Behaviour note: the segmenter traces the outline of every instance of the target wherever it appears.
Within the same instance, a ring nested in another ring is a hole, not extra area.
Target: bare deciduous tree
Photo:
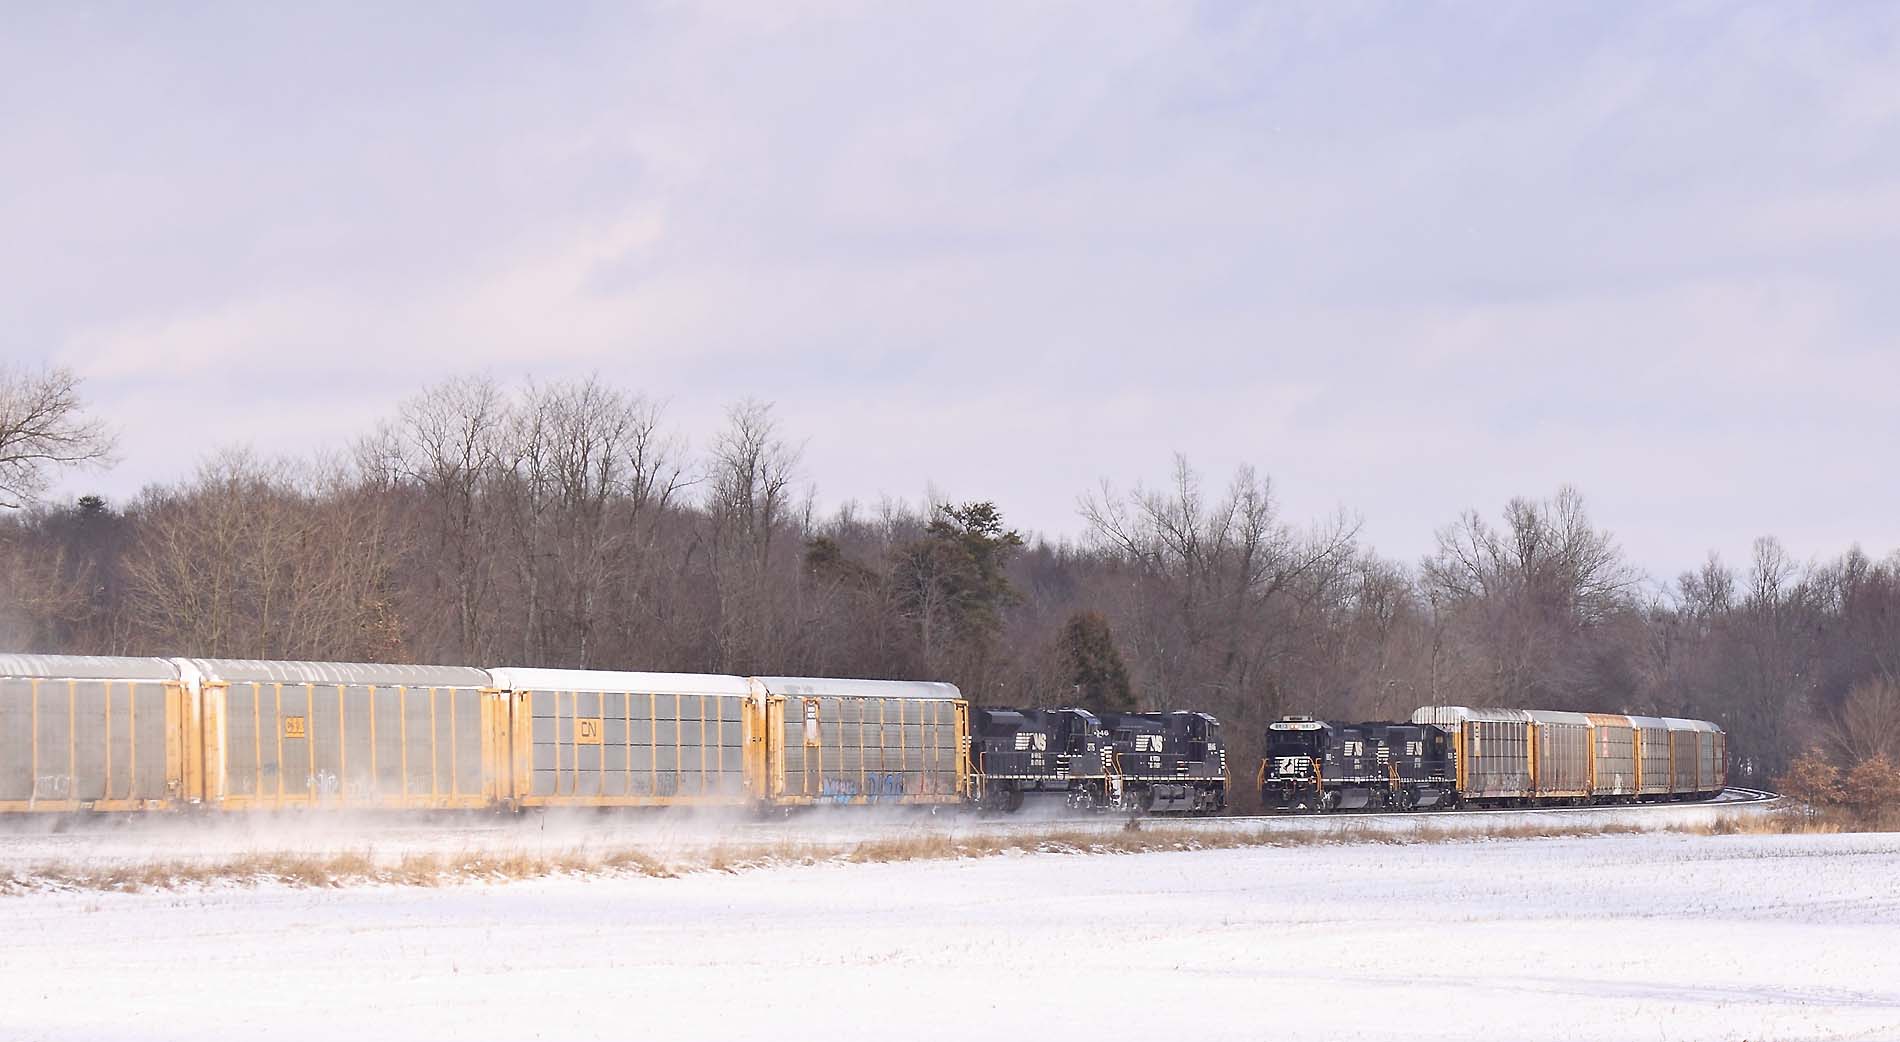
[[[1298,634],[1290,624],[1304,598],[1351,561],[1359,524],[1344,514],[1303,536],[1279,519],[1269,482],[1249,468],[1240,468],[1222,498],[1209,502],[1197,472],[1179,455],[1166,491],[1138,490],[1126,497],[1116,496],[1108,486],[1082,500],[1081,511],[1099,542],[1130,565],[1143,588],[1130,625],[1124,626],[1148,673],[1137,684],[1143,698],[1186,698],[1225,708],[1250,723],[1278,711],[1287,692],[1277,666]]]
[[[1852,764],[1883,756],[1891,762],[1900,762],[1900,684],[1885,677],[1875,677],[1862,682],[1850,691],[1828,729],[1830,741],[1846,763]]]
[[[793,487],[802,450],[787,443],[780,435],[769,404],[747,399],[729,408],[726,427],[715,439],[707,465],[710,564],[717,600],[719,660],[727,670],[785,658],[799,592],[771,581],[770,573],[775,549],[785,544],[781,532],[793,522]]]
[[[422,527],[428,532],[437,551],[429,556],[438,589],[446,588],[455,626],[452,645],[445,651],[458,657],[480,657],[486,651],[484,610],[493,579],[487,547],[492,543],[495,520],[482,494],[495,477],[499,460],[500,438],[510,416],[506,400],[493,381],[485,377],[454,378],[429,389],[405,404],[381,442],[388,447],[379,454],[388,474],[420,490],[425,511]]]
[[[1625,563],[1611,535],[1592,526],[1579,493],[1566,486],[1550,501],[1514,499],[1505,508],[1505,527],[1496,530],[1473,510],[1438,533],[1438,551],[1421,564],[1421,586],[1436,610],[1436,623],[1446,627],[1458,668],[1446,685],[1486,704],[1539,704],[1567,708],[1598,685],[1592,640],[1615,615],[1635,609],[1632,592],[1639,575]]]
[[[551,424],[550,461],[554,478],[554,523],[557,529],[556,581],[561,591],[560,609],[566,626],[563,643],[577,666],[592,664],[598,630],[605,622],[600,599],[624,583],[637,590],[637,574],[646,564],[644,551],[651,543],[654,523],[686,483],[673,440],[660,429],[660,407],[639,396],[628,396],[593,379],[555,389],[548,403]]]
[[[0,507],[17,508],[36,499],[47,487],[50,471],[56,468],[108,464],[115,439],[103,421],[87,417],[78,392],[80,380],[71,370],[59,367],[31,371],[0,365]]]
[[[242,657],[399,659],[403,656],[398,622],[387,599],[389,564],[404,548],[390,531],[383,505],[355,490],[342,472],[315,472],[285,463],[263,464],[244,452],[227,452],[207,463],[192,484],[176,490],[149,490],[133,508],[141,529],[127,560],[127,603],[137,647],[147,652]]]
[[[792,488],[802,451],[781,438],[770,404],[748,399],[728,408],[727,426],[715,440],[708,468],[710,485],[708,505],[726,540],[747,547],[761,562],[770,557],[774,537],[787,521],[792,501]]]
[[[980,704],[1049,705],[1073,697],[1077,655],[1061,655],[1063,627],[1083,613],[1099,613],[1142,708],[1202,708],[1223,717],[1243,765],[1271,716],[1283,711],[1399,719],[1421,704],[1451,701],[1708,717],[1728,728],[1737,777],[1772,778],[1801,750],[1822,742],[1847,759],[1892,752],[1900,665],[1900,554],[1878,561],[1854,548],[1830,562],[1802,564],[1770,538],[1737,570],[1712,557],[1668,591],[1645,589],[1571,489],[1547,501],[1514,500],[1496,520],[1467,513],[1441,532],[1437,552],[1414,568],[1372,554],[1345,515],[1302,529],[1282,519],[1267,479],[1244,469],[1225,487],[1207,487],[1182,459],[1164,486],[1119,496],[1107,487],[1081,503],[1093,539],[1079,545],[1036,538],[986,558],[970,525],[945,529],[944,497],[844,508],[820,526],[798,492],[798,453],[763,402],[736,404],[694,468],[653,401],[592,379],[509,388],[475,377],[429,387],[359,445],[355,468],[265,465],[240,454],[216,459],[192,480],[153,487],[122,514],[97,497],[0,513],[0,645],[55,651],[354,657],[951,679]],[[42,477],[59,463],[30,454],[14,461]]]

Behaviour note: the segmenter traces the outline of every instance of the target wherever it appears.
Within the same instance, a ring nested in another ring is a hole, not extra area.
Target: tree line
[[[1024,536],[994,501],[852,504],[820,514],[796,441],[765,402],[740,401],[699,449],[668,424],[661,403],[595,379],[510,386],[471,376],[428,387],[336,456],[290,463],[226,449],[183,480],[152,485],[127,503],[39,501],[50,468],[109,461],[110,436],[83,414],[71,374],[52,370],[0,380],[0,499],[24,505],[0,517],[0,647],[43,652],[375,660],[952,680],[977,704],[1206,709],[1229,725],[1237,780],[1249,777],[1265,724],[1286,712],[1383,720],[1435,702],[1690,716],[1724,725],[1739,778],[1771,779],[1810,749],[1845,768],[1879,757],[1900,761],[1900,555],[1874,561],[1855,547],[1830,560],[1803,564],[1766,536],[1738,568],[1713,557],[1664,586],[1644,581],[1572,488],[1510,502],[1496,519],[1471,511],[1446,523],[1423,561],[1394,561],[1370,550],[1349,514],[1304,524],[1282,516],[1270,479],[1248,467],[1215,481],[1181,458],[1164,478],[1122,490],[1105,483],[1080,497],[1081,539]]]

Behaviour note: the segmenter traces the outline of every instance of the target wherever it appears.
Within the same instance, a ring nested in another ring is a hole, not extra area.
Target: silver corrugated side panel
[[[517,735],[517,747],[528,755],[526,799],[534,803],[588,805],[622,802],[742,802],[746,796],[744,770],[746,698],[741,694],[721,694],[624,690],[592,690],[569,688],[522,687],[524,671],[511,671],[518,708],[515,726],[528,728],[525,742]],[[684,674],[604,674],[641,687],[665,686],[641,678],[701,676]],[[709,687],[720,688],[719,676],[706,675]],[[537,681],[553,679],[543,670]]]
[[[953,684],[906,684],[899,682],[813,680],[789,683],[782,677],[763,681],[776,693],[785,693],[785,707],[775,740],[779,793],[795,801],[854,803],[941,802],[957,793],[957,761],[961,746]]]
[[[1587,715],[1593,728],[1593,750],[1595,783],[1592,792],[1599,796],[1634,795],[1637,779],[1635,756],[1635,732],[1629,717],[1618,714],[1592,713]]]
[[[163,660],[63,660],[66,664],[87,663],[64,671],[92,678],[11,676],[0,678],[0,811],[41,811],[94,809],[139,809],[153,801],[171,802],[182,798],[184,694],[173,673],[150,665]],[[116,672],[138,676],[107,678],[95,675],[115,661],[122,666]]]
[[[1529,711],[1525,714],[1536,723],[1538,736],[1537,789],[1540,793],[1567,796],[1580,796],[1589,794],[1592,726],[1589,718],[1583,714],[1567,712]]]
[[[1671,752],[1671,792],[1686,793],[1695,791],[1697,787],[1697,734],[1693,729],[1677,726],[1681,721],[1670,720],[1671,728],[1668,733]]]

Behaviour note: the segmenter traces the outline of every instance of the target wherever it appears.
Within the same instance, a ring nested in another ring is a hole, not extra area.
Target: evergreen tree
[[[983,661],[1002,627],[1002,610],[1021,599],[1005,572],[1010,560],[1024,545],[1019,533],[1003,528],[1000,513],[992,502],[975,502],[958,506],[940,505],[922,537],[897,549],[890,575],[901,612],[917,628],[925,669],[937,669],[955,648],[969,661]]]
[[[1105,617],[1096,611],[1077,611],[1067,620],[1058,639],[1058,654],[1064,676],[1073,687],[1075,704],[1093,711],[1131,711],[1135,705],[1128,672]]]

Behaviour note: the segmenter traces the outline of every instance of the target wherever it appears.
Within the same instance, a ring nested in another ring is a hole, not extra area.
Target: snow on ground
[[[1167,1038],[1188,1039],[1900,1039],[1900,835],[1710,836],[1651,834],[1396,845],[1376,843],[1131,855],[1038,854],[879,865],[816,864],[674,878],[557,878],[512,884],[307,890],[273,887],[120,894],[42,894],[0,899],[0,1039],[775,1039]]]
[[[835,845],[918,836],[1037,835],[1056,828],[1066,832],[1118,832],[1127,820],[1115,814],[1076,819],[1053,801],[1026,813],[992,818],[948,811],[935,815],[904,809],[829,808],[805,811],[789,820],[765,820],[735,812],[531,812],[517,816],[483,812],[446,814],[424,821],[411,814],[344,814],[322,811],[171,818],[109,818],[77,824],[61,819],[0,818],[0,873],[28,873],[43,863],[96,867],[145,863],[157,859],[186,863],[225,861],[254,854],[364,854],[385,862],[409,855],[597,853],[635,847],[661,855],[719,846],[756,846],[792,843]],[[1551,830],[1698,828],[1723,818],[1741,819],[1771,811],[1773,805],[1714,802],[1611,808],[1375,814],[1293,815],[1258,818],[1154,816],[1143,820],[1154,829],[1278,833],[1348,833],[1356,836],[1405,835],[1419,830],[1479,834],[1532,827]]]

